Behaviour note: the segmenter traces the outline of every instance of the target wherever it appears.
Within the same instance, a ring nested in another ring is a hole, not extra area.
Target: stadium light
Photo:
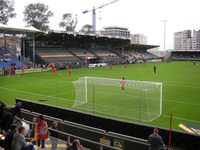
[[[160,22],[163,22],[164,26],[164,56],[165,58],[166,49],[165,45],[166,47],[166,26],[167,20],[165,19]]]

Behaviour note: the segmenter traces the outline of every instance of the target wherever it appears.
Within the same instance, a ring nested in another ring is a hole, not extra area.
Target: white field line
[[[166,84],[170,83],[173,84],[173,83],[176,84],[184,84],[189,85],[187,84],[192,85],[199,85],[200,87],[200,83],[195,83],[191,82],[193,83],[189,82],[185,82],[175,81],[159,81]]]
[[[200,85],[196,85],[188,84],[175,84],[171,83],[162,84],[165,86],[171,86],[184,87],[188,87],[186,88],[191,87],[196,88],[200,88]]]
[[[41,96],[48,97],[57,99],[56,98],[58,97],[55,96],[45,95],[31,92],[24,91],[13,89],[1,87],[0,88],[1,89],[12,91],[15,91],[16,92],[28,94]],[[58,98],[58,99],[70,101],[74,101],[69,99],[59,97]],[[53,100],[54,100],[55,99],[53,99]]]
[[[193,120],[179,117],[174,117],[173,115],[172,119],[181,120],[187,121],[200,123],[200,120]],[[162,114],[161,117],[170,118],[170,116],[168,115]]]
[[[35,86],[39,86],[36,84],[41,83],[47,83],[45,82],[50,83],[55,82],[55,85],[57,81],[58,81],[58,85],[59,85],[61,81],[62,82],[62,80],[58,80],[53,79],[54,80],[49,80],[39,81],[35,82],[37,81],[31,82],[26,82],[22,83],[24,82],[21,83],[20,84],[20,85],[26,85],[34,87]],[[15,83],[17,84],[11,84],[4,86],[0,86],[1,87],[11,87],[17,85],[18,85],[19,83]],[[70,82],[72,81],[68,81],[66,80],[63,82]],[[61,84],[61,86],[62,85],[64,84]]]
[[[183,102],[173,100],[169,101],[171,100],[166,100],[162,102],[165,103],[175,103],[182,104],[186,105],[184,104],[189,105],[200,106],[200,104],[195,103]]]

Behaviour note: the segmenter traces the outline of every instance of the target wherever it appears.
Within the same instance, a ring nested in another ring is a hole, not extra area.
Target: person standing
[[[45,141],[48,137],[48,125],[43,116],[44,115],[39,115],[38,120],[38,122],[36,126],[36,135],[37,143],[38,147],[45,148]]]
[[[153,71],[154,76],[156,73],[156,69],[157,71],[156,66],[154,66]]]
[[[58,140],[58,133],[54,131],[51,130],[50,132],[50,136],[51,146],[52,144],[51,150],[57,150]],[[52,127],[51,125],[51,129],[56,130],[58,130],[58,123],[57,122],[53,122]]]
[[[109,69],[112,70],[112,64],[110,62],[109,66]]]
[[[68,68],[68,76],[70,76],[71,78],[72,74],[72,67],[70,65]]]
[[[120,82],[121,91],[124,92],[125,90],[125,86],[126,84],[124,76]]]
[[[36,127],[37,121],[37,117],[33,117],[32,119],[32,123],[30,125],[30,138],[32,139],[31,142],[35,145],[37,140],[36,137]]]
[[[149,146],[149,150],[161,150],[161,148],[164,148],[165,150],[165,146],[162,138],[159,134],[159,132],[157,128],[156,127],[153,131],[153,134],[149,135],[148,140],[148,141],[150,145]]]

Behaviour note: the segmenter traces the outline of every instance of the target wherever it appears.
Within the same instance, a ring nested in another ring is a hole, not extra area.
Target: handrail
[[[70,137],[78,139],[86,142],[94,144],[100,147],[100,150],[103,150],[103,148],[108,148],[114,150],[122,150],[118,148],[117,148],[107,145],[97,142],[91,140],[81,137],[71,134],[67,133],[68,132],[63,132],[58,130],[52,129],[51,128],[48,130],[53,131],[57,133],[62,134],[68,137],[67,139],[69,140],[66,142],[70,143]],[[23,121],[28,123],[31,124],[35,124],[31,122],[23,119]]]
[[[125,140],[127,140],[131,142],[134,142],[142,144],[148,145],[148,144],[147,140],[146,140],[139,138],[129,136],[113,132],[110,131],[106,132],[105,130],[92,127],[76,123],[64,120],[63,120],[53,117],[46,115],[44,115],[47,120],[55,121],[59,121],[57,122],[60,123],[64,125],[66,124],[67,125],[74,127],[74,126],[80,129],[82,129],[88,131],[95,132],[93,133],[106,134],[108,136],[114,137],[115,138],[119,138]],[[30,112],[34,115],[36,113],[34,112]]]
[[[96,133],[105,134],[106,134],[106,131],[105,130],[92,127],[80,124],[68,121],[64,120],[64,124],[66,124],[70,126],[75,126],[81,129],[86,129],[87,131],[91,131]]]
[[[121,139],[126,140],[133,142],[140,143],[140,144],[149,145],[147,140],[146,140],[139,138],[129,136],[117,133],[113,132],[110,132],[109,130],[108,135],[108,136],[115,137],[117,137]]]
[[[46,115],[43,116],[48,120],[54,121],[58,121],[56,122],[64,124],[71,126],[74,127],[74,126],[80,129],[85,129],[85,130],[101,134],[106,134],[106,131],[105,130],[92,127],[76,123],[64,120],[64,121],[61,119],[60,119]],[[40,114],[38,113],[29,111],[22,109],[23,113],[27,113],[28,114],[30,113],[35,116]]]

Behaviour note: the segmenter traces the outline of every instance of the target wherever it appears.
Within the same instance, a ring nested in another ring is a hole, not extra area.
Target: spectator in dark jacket
[[[17,131],[18,129],[16,124],[12,124],[11,127],[7,132],[5,136],[4,142],[4,146],[2,146],[6,149],[11,149],[13,139],[14,135]]]
[[[69,147],[65,150],[83,150],[83,146],[81,145],[79,140],[77,139],[75,139],[72,144],[73,145]]]
[[[162,146],[165,150],[165,146],[162,138],[159,134],[158,128],[157,130],[156,127],[153,131],[153,134],[150,135],[148,139],[149,145],[150,143],[149,150],[161,150]]]

